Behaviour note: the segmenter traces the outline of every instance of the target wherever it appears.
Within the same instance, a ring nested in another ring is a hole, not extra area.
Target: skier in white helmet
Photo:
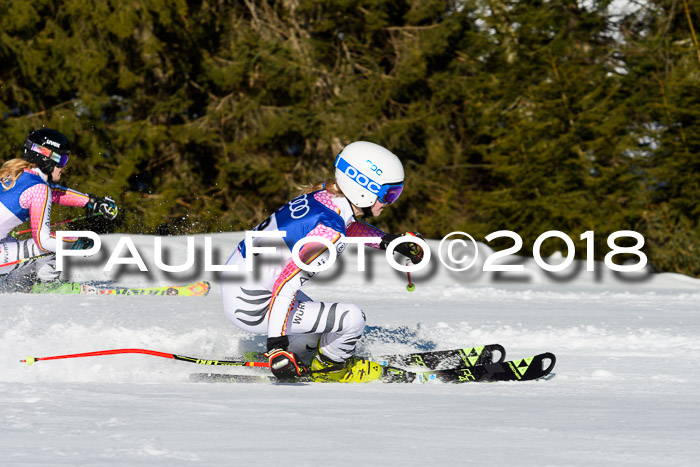
[[[267,355],[272,373],[282,380],[290,380],[303,375],[317,381],[364,382],[376,379],[382,374],[378,364],[354,356],[357,342],[362,336],[365,325],[365,313],[355,304],[312,301],[300,288],[317,274],[300,269],[293,261],[291,251],[295,244],[304,237],[321,236],[333,243],[339,255],[345,249],[344,237],[380,237],[382,242],[371,247],[383,249],[401,235],[387,234],[368,224],[357,220],[357,215],[366,218],[379,216],[386,206],[396,202],[404,188],[404,169],[398,157],[384,147],[370,142],[358,141],[347,145],[337,157],[335,163],[335,179],[319,182],[279,209],[253,230],[260,231],[285,231],[284,241],[287,245],[278,261],[255,264],[255,270],[241,282],[239,273],[222,273],[222,288],[225,314],[240,328],[251,332],[267,334]],[[325,245],[311,242],[300,249],[299,256],[305,264],[319,266],[326,262],[330,254]],[[404,242],[394,249],[417,264],[423,258],[423,251],[417,243]],[[226,264],[238,266],[238,271],[246,271],[246,244],[243,240]],[[264,239],[256,238],[252,245],[264,244]],[[419,235],[409,232],[403,235]]]

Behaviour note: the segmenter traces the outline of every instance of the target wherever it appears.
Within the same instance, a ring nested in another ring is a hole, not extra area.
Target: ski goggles
[[[25,148],[40,154],[48,158],[56,163],[58,168],[62,168],[65,167],[68,161],[69,155],[68,153],[62,154],[55,152],[48,148],[35,143],[28,139],[25,142]]]
[[[399,197],[403,190],[404,186],[404,182],[397,182],[399,183],[384,184],[378,194],[378,199],[381,203],[386,204],[393,204]]]
[[[379,184],[353,166],[339,155],[338,155],[335,162],[335,167],[355,182],[377,196],[379,202],[385,204],[393,204],[399,197],[403,190],[404,185],[404,181],[392,183]]]

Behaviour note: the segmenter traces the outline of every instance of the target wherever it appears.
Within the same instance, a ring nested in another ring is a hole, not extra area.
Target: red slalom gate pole
[[[145,349],[114,349],[110,350],[104,350],[91,352],[45,357],[33,357],[29,356],[19,362],[30,365],[39,361],[89,357],[110,355],[123,354],[142,354],[205,365],[222,366],[253,367],[269,368],[269,362],[263,362],[239,361],[206,359],[195,357],[191,357]]]

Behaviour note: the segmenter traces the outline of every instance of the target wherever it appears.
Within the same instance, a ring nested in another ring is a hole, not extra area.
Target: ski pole
[[[220,360],[214,360],[195,357],[191,357],[145,349],[115,349],[111,350],[106,350],[83,353],[53,356],[47,357],[33,357],[29,356],[19,362],[30,364],[41,361],[76,358],[121,354],[143,354],[182,361],[204,365],[225,366],[254,367],[269,368],[269,362],[263,362],[242,361]]]
[[[95,213],[86,214],[67,219],[50,224],[51,227],[71,223],[80,220],[86,219],[92,217],[97,217],[103,214],[99,212]],[[9,235],[14,238],[18,235],[29,233],[33,230],[31,229],[27,229],[22,231],[16,232],[12,231]]]
[[[407,287],[406,287],[409,292],[411,292],[415,290],[415,285],[411,280],[411,276],[410,272],[407,272],[408,283]],[[407,259],[405,263],[407,267],[408,266],[410,265],[410,260]]]
[[[212,360],[195,357],[191,357],[168,353],[145,349],[115,349],[111,350],[106,350],[75,354],[62,355],[47,357],[35,357],[27,356],[26,359],[18,361],[30,365],[36,362],[41,361],[75,358],[121,354],[143,354],[204,365],[221,366],[246,367],[269,368],[269,362],[238,361],[224,360]],[[333,367],[316,370],[309,370],[308,373],[319,374],[326,373],[334,371]]]
[[[18,264],[33,260],[53,254],[55,253],[53,252],[48,252],[43,254],[35,256],[17,260],[11,262],[3,263],[5,264],[0,264],[0,267],[10,266],[16,264]]]
[[[18,264],[33,260],[54,254],[54,252],[49,251],[49,252],[42,254],[38,255],[9,262],[2,264],[0,264],[0,267],[10,266],[16,264]]]

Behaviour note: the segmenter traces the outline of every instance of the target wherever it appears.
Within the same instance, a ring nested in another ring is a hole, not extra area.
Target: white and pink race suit
[[[314,302],[299,289],[317,273],[302,270],[292,260],[292,249],[299,240],[306,237],[323,237],[332,243],[339,254],[345,249],[344,237],[384,237],[384,232],[355,219],[351,205],[345,197],[332,195],[326,189],[297,197],[279,209],[253,230],[260,231],[286,231],[284,242],[287,246],[276,260],[263,262],[256,258],[253,272],[247,273],[241,282],[241,273],[222,273],[222,289],[225,314],[241,329],[256,333],[265,333],[270,338],[288,337],[290,350],[301,356],[317,350],[329,359],[340,362],[352,357],[365,326],[364,312],[355,304]],[[327,263],[330,251],[317,241],[302,246],[298,257],[306,264],[317,266]],[[226,265],[237,265],[239,271],[246,271],[246,246],[243,240]],[[255,238],[253,246],[265,245],[264,239]]]
[[[55,255],[47,254],[56,251],[55,233],[51,233],[50,224],[51,207],[54,203],[67,206],[84,207],[90,199],[88,195],[54,184],[49,184],[47,176],[38,169],[27,169],[17,179],[12,187],[6,190],[0,185],[0,277],[16,271],[21,275],[34,271],[41,281],[49,281],[57,278],[60,274],[55,268]],[[31,220],[32,239],[18,240],[8,235],[10,231],[27,220]],[[22,261],[37,257],[29,261]]]

